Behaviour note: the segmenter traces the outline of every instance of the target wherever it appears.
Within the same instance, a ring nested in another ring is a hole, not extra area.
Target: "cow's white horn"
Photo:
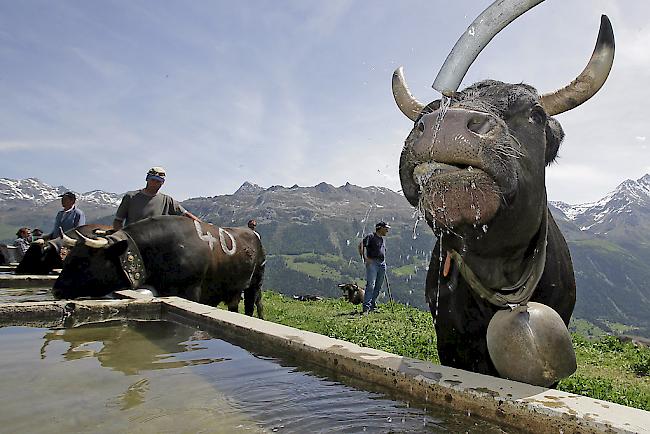
[[[77,242],[78,241],[66,235],[60,227],[61,235],[62,239],[65,246],[68,247],[72,247],[76,245]]]
[[[578,77],[569,84],[563,88],[541,96],[540,103],[550,116],[562,113],[572,109],[585,102],[598,92],[605,82],[613,65],[615,46],[613,30],[610,21],[606,15],[602,15],[600,27],[595,48],[587,65]]]
[[[105,247],[108,243],[108,240],[104,238],[94,239],[88,238],[81,234],[79,231],[75,230],[75,231],[80,238],[84,240],[84,245],[85,245],[92,248],[101,248]]]
[[[394,98],[399,108],[407,117],[413,121],[417,119],[425,105],[417,100],[411,93],[406,83],[403,73],[403,68],[401,66],[394,71],[392,79],[392,89]]]
[[[435,80],[432,87],[448,97],[456,91],[469,68],[478,55],[494,36],[512,21],[544,0],[496,0],[476,18],[459,39],[446,59]]]

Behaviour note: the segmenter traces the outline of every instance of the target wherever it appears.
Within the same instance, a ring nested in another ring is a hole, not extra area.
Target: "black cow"
[[[393,75],[393,92],[399,107],[414,123],[401,154],[400,175],[403,192],[410,203],[421,211],[437,237],[426,281],[426,298],[435,322],[439,357],[443,364],[480,373],[502,376],[547,387],[575,370],[575,358],[567,328],[574,307],[576,292],[572,263],[566,242],[548,210],[545,185],[545,167],[555,159],[564,134],[560,125],[552,116],[571,109],[593,96],[603,84],[612,65],[614,50],[613,33],[608,19],[603,16],[595,50],[589,63],[581,75],[568,86],[554,93],[540,96],[532,86],[487,80],[472,85],[460,92],[448,92],[446,98],[424,105],[411,96],[400,68]]]
[[[64,265],[60,255],[63,244],[61,238],[49,241],[39,240],[32,242],[29,248],[15,270],[15,274],[43,275],[47,275],[55,269],[60,269]]]
[[[55,269],[61,269],[63,265],[63,260],[65,249],[61,238],[57,238],[49,241],[39,240],[31,243],[23,258],[17,267],[15,273],[20,274],[47,275]],[[112,229],[111,226],[96,224],[90,224],[81,226],[75,229],[67,231],[66,235],[71,238],[78,239],[77,232],[87,237],[96,237],[100,234],[103,234]]]
[[[256,304],[258,308],[258,316],[262,318],[261,305],[261,288],[265,265],[265,256],[259,237],[249,228],[221,228],[209,224],[196,222],[186,217],[176,216],[161,216],[143,220],[128,226],[102,239],[93,240],[82,237],[83,244],[64,237],[64,241],[75,245],[64,262],[63,270],[53,286],[53,293],[57,298],[100,297],[120,289],[152,286],[160,296],[175,295],[202,303],[215,306],[221,302],[227,304],[230,311],[237,311],[243,290],[246,315],[252,315]]]

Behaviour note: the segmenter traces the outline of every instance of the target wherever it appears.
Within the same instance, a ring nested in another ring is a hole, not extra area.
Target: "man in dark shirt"
[[[146,185],[144,189],[128,192],[124,196],[118,208],[113,224],[114,229],[119,230],[124,226],[151,217],[163,215],[183,215],[192,219],[201,222],[198,218],[181,206],[176,200],[169,196],[159,192],[165,180],[166,174],[165,170],[160,167],[153,167],[148,172],[146,178]]]
[[[366,269],[366,286],[363,307],[363,313],[366,314],[376,309],[376,301],[385,278],[386,271],[385,252],[385,245],[384,238],[387,234],[390,227],[387,223],[381,221],[376,224],[374,233],[367,235],[359,245],[359,252],[365,263]]]

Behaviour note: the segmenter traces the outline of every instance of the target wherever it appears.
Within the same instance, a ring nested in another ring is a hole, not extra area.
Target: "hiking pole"
[[[388,273],[386,272],[385,276],[385,280],[388,293],[390,302],[394,302],[393,298],[392,297],[389,280],[388,277]]]

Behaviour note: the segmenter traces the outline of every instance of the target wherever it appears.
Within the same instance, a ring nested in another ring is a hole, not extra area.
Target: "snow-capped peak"
[[[621,183],[616,189],[597,201],[575,205],[570,205],[563,202],[551,202],[551,204],[562,211],[568,219],[573,221],[580,225],[581,230],[591,230],[598,225],[607,221],[611,221],[614,216],[631,213],[635,207],[650,208],[650,175],[647,174],[636,180],[627,180]]]
[[[10,201],[21,201],[30,202],[36,205],[42,205],[59,199],[60,195],[69,190],[63,186],[54,187],[41,181],[36,178],[28,178],[20,180],[5,178],[0,178],[0,203]],[[118,206],[121,199],[121,195],[105,192],[99,190],[95,190],[85,193],[74,192],[77,196],[77,202],[82,201],[99,205]]]

